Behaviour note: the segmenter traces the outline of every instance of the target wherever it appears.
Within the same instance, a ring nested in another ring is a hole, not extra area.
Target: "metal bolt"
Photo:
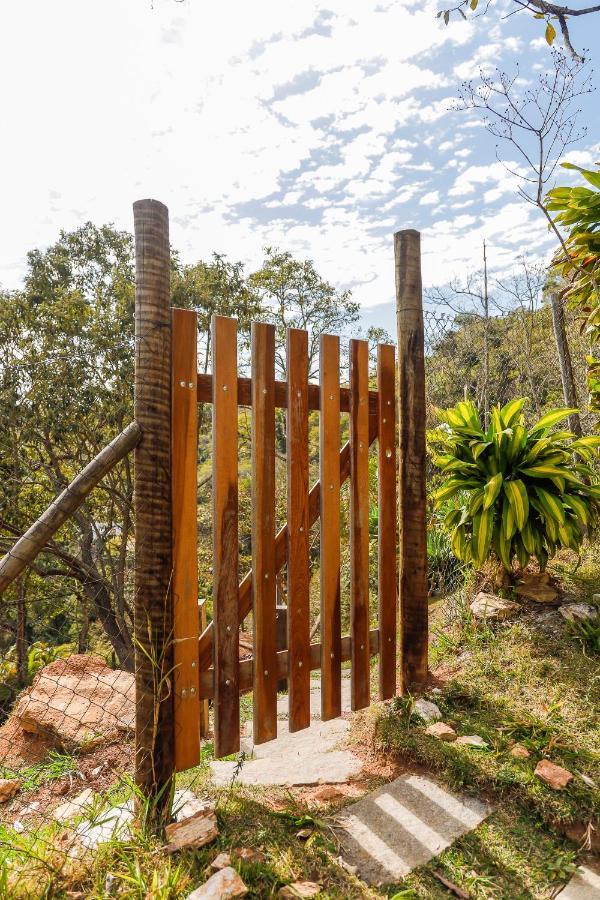
[[[364,646],[362,643],[360,646],[360,650],[364,650]]]
[[[196,690],[193,686],[190,690],[190,694],[195,696]]]
[[[227,385],[223,385],[223,391],[227,391],[228,390],[228,386]]]
[[[231,626],[229,625],[226,626],[226,631],[229,633],[231,633]]]
[[[263,395],[266,395],[267,393],[268,392],[266,387],[264,387],[262,391]]]
[[[265,677],[268,676],[269,672],[268,674],[268,670],[264,670],[264,675]]]
[[[186,382],[184,381],[180,381],[180,385],[181,387],[185,387],[186,386]]]
[[[386,456],[387,458],[391,458],[392,454],[392,450],[389,448],[387,449],[386,450]]]
[[[301,391],[299,388],[297,391],[297,397],[300,398],[301,396]]]
[[[392,638],[390,637],[388,637],[388,643],[391,643],[392,642]]]
[[[303,664],[302,660],[301,659],[298,663],[299,668],[302,668]]]
[[[182,689],[181,694],[182,697],[186,697],[187,695],[187,689],[183,688],[185,689]]]
[[[387,403],[388,406],[392,405],[391,404],[391,400],[388,400]]]
[[[230,685],[230,679],[226,679],[225,682],[225,683],[227,686]]]
[[[330,394],[329,397],[330,400],[333,400],[334,399],[334,395],[332,394]]]
[[[192,661],[191,666],[192,668],[196,668],[196,661]]]
[[[265,580],[268,580],[269,578],[269,573],[265,573]]]
[[[302,533],[304,532],[304,526],[300,525],[299,528],[299,532]]]
[[[332,651],[330,654],[331,659],[334,659],[334,654]]]
[[[359,442],[359,449],[362,450],[363,448],[363,442]]]
[[[334,486],[333,483],[330,483],[329,488],[331,490],[333,490]]]
[[[191,390],[194,387],[193,382],[188,382],[188,386]]]

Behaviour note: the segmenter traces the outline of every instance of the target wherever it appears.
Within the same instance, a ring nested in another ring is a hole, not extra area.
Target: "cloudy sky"
[[[342,0],[254,0],[248,4],[238,0],[23,0],[3,4],[0,16],[0,70],[2,78],[2,244],[0,282],[5,287],[19,286],[26,250],[53,242],[61,228],[71,229],[88,220],[132,229],[132,201],[149,196],[162,200],[170,209],[172,241],[187,262],[219,250],[256,268],[267,243],[314,259],[322,273],[341,287],[351,287],[370,320],[389,324],[393,284],[392,232],[411,226],[422,230],[424,283],[438,284],[477,265],[484,236],[488,241],[491,267],[504,270],[524,247],[532,254],[542,255],[551,246],[543,221],[516,198],[514,181],[494,158],[494,143],[474,114],[451,111],[460,80],[477,75],[480,66],[510,68],[520,59],[523,74],[533,78],[550,62],[541,24],[521,15],[501,20],[510,0],[497,0],[486,17],[445,27],[435,17],[437,2]],[[599,156],[600,124],[592,112],[597,96],[584,109],[591,130],[570,158],[585,164]],[[573,27],[573,38],[599,59],[600,20]]]

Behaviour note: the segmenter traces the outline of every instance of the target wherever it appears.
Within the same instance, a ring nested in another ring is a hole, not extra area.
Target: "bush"
[[[433,497],[438,507],[452,499],[453,504],[444,517],[445,526],[451,531],[452,548],[459,559],[482,566],[490,556],[495,556],[510,573],[515,556],[522,569],[535,556],[542,570],[560,547],[567,547],[578,551],[586,531],[597,523],[600,511],[600,486],[593,484],[595,474],[589,464],[600,442],[600,435],[573,440],[574,435],[567,431],[551,432],[553,428],[575,410],[556,409],[546,413],[532,428],[526,429],[522,412],[525,400],[518,399],[491,410],[489,427],[484,432],[474,403],[467,400],[450,409],[437,411],[441,424],[429,432],[429,442],[436,452],[434,461],[446,478]]]

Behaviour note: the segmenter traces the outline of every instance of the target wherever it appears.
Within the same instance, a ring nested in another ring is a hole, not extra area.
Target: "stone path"
[[[598,900],[600,897],[600,865],[596,864],[592,865],[588,865],[580,867],[564,889],[557,895],[556,900]]]
[[[471,798],[456,796],[427,777],[407,774],[371,793],[344,809],[336,818],[336,830],[346,861],[358,867],[359,876],[369,884],[392,883],[402,879],[415,867],[421,865],[437,855],[459,837],[479,825],[491,812],[491,806]]]
[[[348,750],[336,749],[349,730],[349,722],[341,718],[326,722],[320,721],[320,681],[314,679],[311,683],[311,716],[313,720],[310,727],[298,732],[290,733],[288,723],[288,700],[285,696],[278,701],[278,736],[275,740],[255,746],[252,739],[252,723],[247,723],[240,747],[249,757],[244,763],[237,777],[240,783],[248,785],[280,785],[297,786],[327,783],[345,783],[358,775],[362,767],[361,759]],[[211,763],[212,777],[215,784],[222,786],[231,782],[237,763],[233,761],[216,761]],[[350,711],[350,678],[342,678],[342,711]]]

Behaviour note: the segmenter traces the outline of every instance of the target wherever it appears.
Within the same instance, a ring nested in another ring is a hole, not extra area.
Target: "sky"
[[[435,16],[439,3],[353,0],[255,0],[249,4],[236,0],[23,0],[3,4],[0,14],[0,59],[2,128],[0,286],[18,288],[24,274],[26,251],[55,241],[61,229],[72,230],[88,220],[132,230],[132,202],[145,196],[161,200],[170,208],[171,240],[185,263],[209,257],[213,250],[244,261],[249,272],[259,267],[264,246],[275,246],[314,261],[321,274],[341,288],[351,288],[367,322],[393,329],[393,231],[415,227],[422,232],[424,285],[441,284],[478,267],[485,237],[491,270],[505,273],[524,249],[533,257],[547,257],[552,243],[540,214],[516,198],[515,180],[495,158],[495,143],[475,113],[452,110],[459,83],[495,66],[511,71],[519,60],[522,77],[534,78],[550,63],[541,24],[522,14],[503,19],[511,0],[497,0],[485,17],[443,25]],[[600,124],[595,96],[585,101],[583,117],[590,131],[568,158],[585,166],[600,156]],[[600,15],[573,24],[573,41],[600,56]]]

